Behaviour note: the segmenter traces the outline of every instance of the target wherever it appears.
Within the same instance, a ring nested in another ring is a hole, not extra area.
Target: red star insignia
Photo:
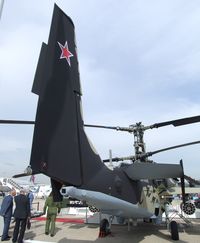
[[[41,168],[46,170],[47,168],[47,163],[43,161],[41,163]]]
[[[64,46],[58,42],[58,44],[62,52],[60,58],[61,59],[65,58],[67,61],[69,65],[70,66],[71,66],[70,59],[71,56],[72,58],[73,54],[69,51],[68,46],[68,45],[67,41],[66,41]]]

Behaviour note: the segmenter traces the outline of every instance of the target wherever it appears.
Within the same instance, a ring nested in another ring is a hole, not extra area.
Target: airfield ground
[[[173,241],[170,236],[170,232],[166,228],[165,224],[159,225],[155,225],[147,223],[140,222],[137,226],[131,226],[129,232],[127,225],[112,225],[112,234],[104,238],[99,238],[99,225],[95,224],[87,224],[83,223],[84,219],[74,215],[59,215],[58,221],[56,223],[56,234],[53,238],[44,234],[45,222],[44,218],[32,219],[31,222],[31,229],[26,231],[24,239],[24,243],[91,243],[99,243],[97,242],[106,243],[120,243],[124,242],[129,243],[129,242],[134,243],[142,242],[143,243],[160,243],[171,242],[194,243],[200,243],[200,219],[192,219],[192,226],[187,226],[181,219],[179,226],[179,241]],[[10,235],[12,236],[14,225],[12,222],[10,230]],[[44,200],[40,201],[40,207],[43,206]],[[2,216],[1,218],[0,225],[2,231]],[[11,243],[12,240],[6,242]]]
[[[31,229],[26,231],[25,236],[25,243],[40,243],[44,242],[48,243],[52,242],[63,243],[78,243],[95,242],[108,243],[112,242],[117,243],[128,242],[135,243],[139,242],[152,243],[158,243],[173,242],[170,237],[170,233],[164,226],[160,226],[147,224],[142,223],[137,226],[132,226],[128,232],[127,226],[112,225],[112,235],[108,236],[104,238],[98,238],[99,229],[97,225],[90,224],[76,223],[56,222],[56,234],[53,238],[44,234],[44,229],[45,221],[36,221],[32,221]],[[196,220],[193,224],[193,226],[187,227],[183,224],[179,234],[180,240],[175,242],[190,243],[200,243],[200,220]],[[12,234],[13,227],[12,225],[10,234]]]

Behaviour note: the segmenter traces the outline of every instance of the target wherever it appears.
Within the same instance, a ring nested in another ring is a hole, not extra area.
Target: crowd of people
[[[4,223],[3,232],[1,237],[1,241],[6,241],[10,240],[11,236],[8,235],[8,233],[12,217],[14,218],[14,220],[15,224],[13,233],[12,240],[13,243],[17,242],[19,243],[23,243],[24,234],[26,229],[27,221],[30,219],[31,213],[30,207],[31,209],[30,201],[29,197],[26,194],[26,192],[23,188],[17,196],[15,190],[11,190],[11,192],[6,196],[4,198],[1,205],[0,215],[4,218]],[[13,205],[15,205],[14,213],[13,211]]]
[[[8,241],[12,238],[12,243],[23,243],[23,240],[26,228],[30,228],[30,222],[32,206],[34,197],[32,192],[27,190],[21,189],[18,195],[14,189],[13,189],[4,197],[1,205],[0,214],[3,218],[4,225],[3,230],[1,237],[1,241]],[[45,234],[53,237],[55,234],[55,223],[57,214],[59,213],[61,208],[59,203],[55,203],[51,193],[47,198],[45,202],[43,210],[43,214],[47,214],[45,229]],[[9,231],[10,225],[12,219],[15,224],[12,237],[9,235]]]

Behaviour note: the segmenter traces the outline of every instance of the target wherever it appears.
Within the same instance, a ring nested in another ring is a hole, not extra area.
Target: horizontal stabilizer
[[[30,176],[30,174],[26,173],[19,173],[21,174],[17,174],[13,176],[13,178],[17,178],[26,176]]]
[[[123,168],[124,172],[128,175],[129,178],[133,180],[146,179],[157,179],[174,178],[179,177],[179,178],[183,176],[183,170],[181,165],[179,164],[167,164],[149,163],[135,163],[131,165]]]

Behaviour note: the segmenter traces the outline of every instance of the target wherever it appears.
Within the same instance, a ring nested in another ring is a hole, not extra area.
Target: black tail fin
[[[43,57],[39,71],[42,67],[42,72],[40,71],[34,82],[36,82],[34,90],[39,96],[31,155],[31,167],[34,173],[43,173],[57,181],[61,184],[80,186],[87,182],[91,176],[98,172],[100,168],[104,166],[101,162],[100,158],[93,149],[88,140],[84,131],[81,110],[81,92],[78,67],[78,63],[75,40],[74,27],[73,23],[67,15],[55,5],[48,44],[45,48],[45,62]],[[40,86],[39,82],[44,82],[46,85]]]

